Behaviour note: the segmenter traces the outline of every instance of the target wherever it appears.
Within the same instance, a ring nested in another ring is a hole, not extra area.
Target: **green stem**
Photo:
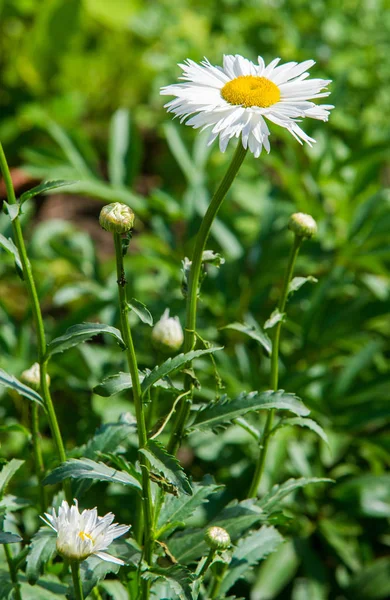
[[[266,457],[268,449],[274,417],[275,409],[271,409],[268,413],[264,430],[260,443],[259,457],[256,466],[254,475],[248,495],[249,498],[256,496],[264,470]],[[288,289],[293,273],[296,261],[303,238],[296,235],[290,253],[289,260],[285,274],[283,285],[278,307],[280,313],[284,314],[288,295]],[[276,325],[273,340],[271,358],[270,387],[272,390],[277,391],[278,387],[280,337],[283,320],[280,320]]]
[[[75,600],[84,600],[84,598],[81,579],[80,574],[80,569],[79,562],[72,561],[71,564],[71,570],[74,589],[74,592]]]
[[[197,579],[202,579],[206,573],[209,567],[214,559],[216,553],[215,549],[210,549],[208,556],[202,567],[197,575]]]
[[[216,191],[204,216],[197,235],[193,255],[189,278],[188,291],[186,309],[186,321],[184,345],[184,352],[188,352],[192,350],[195,344],[196,336],[195,332],[196,326],[196,317],[200,275],[201,271],[203,254],[210,231],[214,220],[228,191],[231,186],[246,155],[248,149],[244,149],[241,139],[240,139],[232,160],[226,173],[222,181]],[[181,442],[185,426],[191,408],[192,398],[192,394],[182,400],[168,446],[169,453],[175,453]],[[192,381],[190,377],[186,377],[185,390],[192,390]]]
[[[126,283],[122,250],[122,242],[120,234],[114,233],[114,237],[118,290],[120,309],[122,335],[126,346],[126,352],[128,365],[132,381],[132,389],[137,422],[139,449],[145,448],[148,442],[144,408],[142,401],[142,394],[138,371],[137,361],[130,327],[128,319],[128,309]],[[149,464],[146,458],[140,453],[139,458],[142,474],[142,495],[144,526],[144,557],[148,565],[151,564],[153,551],[153,507],[151,489],[149,474]],[[142,585],[143,592],[141,597],[146,600],[149,596],[150,582],[143,580]]]
[[[30,262],[27,253],[25,245],[19,216],[16,216],[12,222],[12,226],[16,245],[17,246],[22,267],[24,279],[28,294],[34,322],[36,330],[38,351],[38,361],[40,365],[40,381],[41,393],[44,401],[53,438],[60,462],[66,461],[66,456],[62,439],[52,400],[46,380],[47,370],[47,364],[45,356],[46,350],[46,340],[42,315],[37,292]],[[0,166],[6,187],[8,204],[17,204],[11,176],[2,145],[0,144]],[[72,503],[72,496],[69,482],[64,482],[64,488],[68,502]]]
[[[39,426],[39,419],[38,404],[32,401],[31,408],[31,420],[32,442],[36,476],[38,481],[41,510],[42,514],[46,509],[47,504],[46,501],[46,491],[42,483],[45,471],[42,453]]]
[[[15,600],[22,600],[19,583],[18,582],[17,574],[14,563],[11,549],[9,544],[5,544],[3,545],[10,576],[10,578],[14,588],[14,592]]]

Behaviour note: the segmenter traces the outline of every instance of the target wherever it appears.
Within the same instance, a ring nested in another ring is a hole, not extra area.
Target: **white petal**
[[[107,562],[112,562],[110,563],[118,564],[123,566],[125,563],[120,559],[112,556],[104,552],[95,552],[94,554],[98,557]]]

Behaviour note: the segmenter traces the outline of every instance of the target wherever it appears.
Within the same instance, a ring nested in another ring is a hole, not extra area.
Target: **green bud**
[[[40,386],[40,365],[36,362],[28,369],[24,371],[21,375],[21,381],[28,385],[35,390],[39,390]],[[46,374],[47,385],[50,385],[50,375]]]
[[[230,546],[231,542],[230,536],[226,530],[220,527],[214,526],[207,529],[204,539],[208,546],[213,550],[217,551],[226,550]]]
[[[178,350],[183,343],[184,339],[183,330],[178,317],[169,317],[169,309],[166,309],[161,318],[154,326],[152,332],[152,339],[156,347],[162,350],[173,352]]]
[[[99,218],[99,222],[102,228],[109,232],[121,234],[129,232],[133,227],[135,217],[134,213],[130,207],[122,203],[116,202],[105,206],[101,210]]]
[[[314,236],[317,232],[317,225],[314,219],[310,215],[302,213],[294,213],[290,218],[288,226],[290,230],[294,232],[298,236],[302,238],[307,238],[309,239]]]

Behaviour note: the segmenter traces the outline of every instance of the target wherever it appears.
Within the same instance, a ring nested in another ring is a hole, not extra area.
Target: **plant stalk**
[[[11,549],[9,544],[5,544],[3,545],[10,576],[10,578],[14,588],[14,592],[15,600],[22,600],[19,583],[18,582],[17,573],[15,567]]]
[[[186,321],[184,343],[184,352],[189,352],[194,348],[196,337],[196,323],[197,305],[199,289],[199,282],[201,271],[203,254],[212,225],[225,197],[235,178],[248,151],[243,146],[240,138],[236,149],[228,169],[222,181],[216,191],[204,216],[196,238],[192,261],[189,278],[188,291],[186,306]],[[192,400],[192,392],[182,400],[169,442],[168,447],[168,452],[175,454],[181,443],[186,422],[191,408]],[[185,382],[185,391],[192,390],[193,386],[191,377],[187,376]]]
[[[260,441],[259,455],[250,489],[248,495],[249,498],[256,496],[264,470],[265,464],[274,417],[275,409],[271,409],[268,413],[263,434]],[[282,290],[278,305],[279,312],[283,314],[285,310],[288,294],[289,285],[293,274],[296,261],[303,238],[299,236],[295,235],[293,244],[291,249],[288,263],[284,278]],[[278,387],[279,371],[279,357],[280,337],[283,320],[280,320],[275,326],[275,330],[273,339],[271,357],[270,387],[273,391],[277,391]]]
[[[45,358],[46,350],[46,340],[42,315],[35,283],[30,262],[27,253],[20,221],[18,214],[12,221],[13,232],[22,267],[24,279],[28,294],[37,336],[38,360],[40,367],[40,385],[41,393],[47,412],[48,419],[54,442],[60,462],[66,461],[66,456],[62,438],[55,411],[46,379],[47,371],[47,362]],[[17,203],[10,172],[3,148],[0,142],[0,167],[2,172],[7,193],[7,200],[10,205],[16,205]],[[64,489],[68,503],[72,503],[72,496],[69,482],[64,481]]]
[[[45,472],[44,464],[42,455],[41,442],[39,427],[39,417],[38,404],[32,401],[31,408],[31,420],[32,442],[36,476],[38,481],[41,512],[45,512],[47,504],[46,501],[46,492],[45,488],[42,484]]]
[[[71,561],[71,570],[74,589],[75,600],[84,600],[84,598],[81,579],[80,574],[80,566],[79,562],[73,561]]]
[[[145,448],[148,442],[144,407],[142,401],[142,394],[138,371],[138,366],[130,327],[128,319],[128,307],[126,286],[127,282],[125,277],[124,264],[122,250],[122,242],[120,234],[114,232],[114,238],[116,261],[118,291],[120,310],[121,329],[123,338],[126,345],[126,353],[128,365],[132,381],[133,396],[137,422],[139,449]],[[153,551],[153,506],[149,473],[149,463],[146,458],[140,453],[139,458],[142,474],[142,497],[144,528],[144,557],[147,564],[151,564]],[[150,581],[142,580],[142,598],[146,600],[149,596]]]

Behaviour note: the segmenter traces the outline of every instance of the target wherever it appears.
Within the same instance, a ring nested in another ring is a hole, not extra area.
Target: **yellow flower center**
[[[83,540],[81,541],[85,541],[86,538],[92,541],[93,541],[93,539],[91,535],[83,531],[80,531],[78,535]]]
[[[280,91],[277,85],[265,77],[260,77],[249,75],[240,76],[232,80],[225,84],[221,91],[221,95],[226,101],[233,105],[241,105],[246,108],[257,106],[263,108],[268,107],[276,103],[280,100]]]

